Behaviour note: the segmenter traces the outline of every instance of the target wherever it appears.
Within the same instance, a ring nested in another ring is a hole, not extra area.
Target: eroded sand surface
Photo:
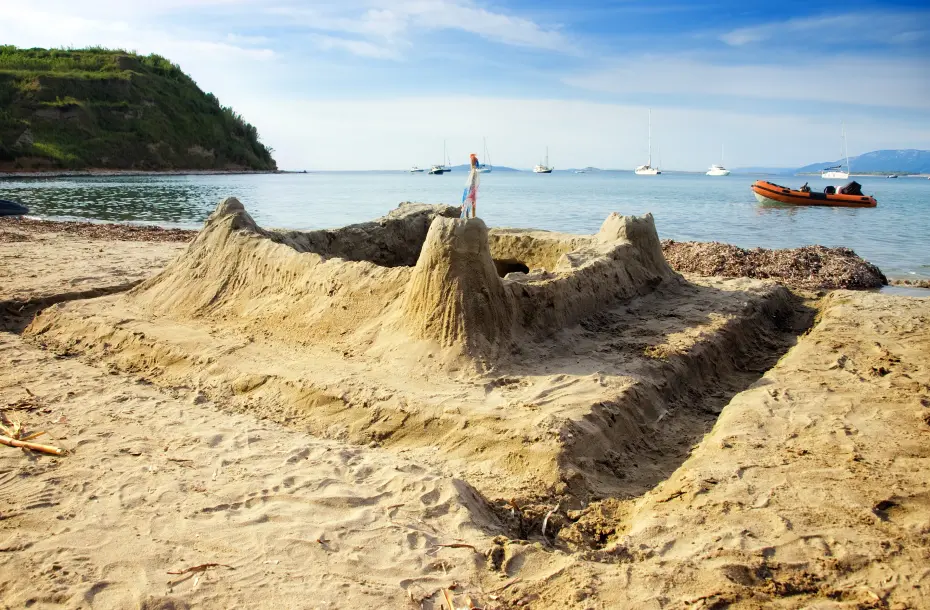
[[[563,530],[565,540],[596,542],[600,549],[572,562],[572,567],[514,593],[514,599],[533,592],[541,608],[571,607],[581,586],[604,608],[815,608],[927,608],[930,596],[930,300],[838,291],[826,298],[819,323],[774,369],[727,405],[713,430],[674,475],[636,503],[609,502],[593,507],[573,531]],[[564,569],[564,557],[551,561]]]
[[[121,241],[77,238],[62,233],[30,230],[30,226],[4,222],[0,227],[0,304],[47,300],[59,300],[123,290],[154,274],[185,248],[185,244],[173,242]]]
[[[0,446],[0,599],[10,607],[439,607],[440,589],[456,583],[459,605],[469,596],[483,608],[924,607],[930,569],[930,301],[849,292],[834,293],[826,302],[818,325],[762,379],[757,378],[789,345],[790,325],[764,326],[752,312],[791,311],[803,317],[803,306],[760,282],[706,280],[669,286],[624,302],[562,333],[534,342],[530,356],[556,356],[555,368],[524,385],[526,369],[497,372],[468,390],[467,384],[444,390],[445,380],[401,384],[389,368],[381,375],[386,387],[399,397],[407,387],[437,398],[433,414],[439,433],[417,432],[409,444],[385,407],[368,419],[332,402],[302,403],[300,409],[282,410],[287,394],[257,394],[246,377],[239,392],[215,392],[214,368],[197,378],[195,362],[149,360],[149,364],[131,370],[115,351],[79,348],[80,358],[59,358],[12,333],[0,334],[0,407],[72,452],[62,459],[28,455]],[[525,435],[541,424],[563,421],[568,431],[595,429],[590,452],[566,452],[586,478],[574,488],[616,496],[577,510],[570,477],[560,490],[538,485],[540,471],[518,477],[520,466],[494,456],[494,434],[507,453],[547,446]],[[642,386],[642,379],[679,385],[654,395],[661,400],[662,411],[601,411],[601,418],[633,418],[617,428],[630,442],[602,435],[612,426],[584,417],[573,421],[572,409],[588,409],[611,369],[624,372],[626,381],[610,390]],[[213,350],[201,355],[215,363],[246,347],[220,325],[182,326],[176,335]],[[478,408],[488,396],[507,408],[473,442],[493,456],[484,460],[457,431],[463,408]],[[50,276],[66,287],[82,271],[64,241],[41,253]],[[56,308],[99,315],[121,297],[107,297]],[[227,563],[177,584],[169,572],[204,563]],[[121,246],[92,253],[102,266],[132,261]],[[524,496],[552,506],[502,502],[503,492],[524,486]],[[300,361],[297,349],[267,355],[262,363]],[[153,351],[140,343],[127,352],[137,367]],[[123,323],[128,334],[175,332]],[[323,423],[315,429],[306,404],[317,408]],[[350,417],[341,426],[331,417],[341,411]],[[344,387],[346,373],[333,377],[333,387]],[[494,510],[470,486],[485,490]],[[546,408],[567,416],[547,419]],[[395,432],[373,437],[369,429]]]

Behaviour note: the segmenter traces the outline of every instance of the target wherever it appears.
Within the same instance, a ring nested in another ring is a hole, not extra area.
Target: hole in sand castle
[[[494,259],[494,263],[498,276],[502,278],[511,273],[529,273],[529,267],[524,263],[518,260],[512,259]]]

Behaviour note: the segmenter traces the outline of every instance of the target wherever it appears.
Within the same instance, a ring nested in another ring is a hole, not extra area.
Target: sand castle
[[[794,335],[784,325],[795,306],[787,291],[773,284],[751,280],[687,282],[665,263],[652,217],[610,215],[595,235],[571,235],[541,231],[487,228],[481,219],[462,220],[454,207],[406,203],[379,220],[338,229],[305,232],[265,230],[257,225],[237,199],[223,200],[189,248],[159,274],[123,295],[50,307],[27,330],[32,338],[57,349],[77,352],[166,386],[193,387],[233,408],[245,410],[328,437],[376,443],[421,455],[458,473],[490,498],[570,496],[577,499],[640,494],[673,471],[714,418],[714,411]]]

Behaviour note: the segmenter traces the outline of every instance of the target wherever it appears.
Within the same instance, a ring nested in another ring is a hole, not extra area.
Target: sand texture
[[[680,468],[667,480],[635,502],[593,505],[575,526],[560,533],[566,541],[599,548],[553,578],[546,576],[509,594],[515,600],[532,591],[540,608],[574,607],[580,586],[591,592],[587,605],[606,608],[925,608],[930,606],[930,361],[930,300],[840,291],[828,296],[817,324],[790,353],[750,388],[736,396],[723,410],[715,426]],[[563,557],[552,557],[552,564],[564,568]]]
[[[690,444],[700,437],[719,404],[690,412],[677,407],[687,398],[720,402],[764,370],[764,361],[787,349],[794,336],[793,320],[802,308],[781,286],[748,280],[685,282],[664,263],[652,218],[609,217],[600,232],[589,237],[488,230],[480,219],[452,219],[447,208],[407,205],[371,225],[342,229],[338,236],[272,232],[259,228],[236,200],[224,201],[189,248],[161,273],[123,295],[49,307],[25,331],[31,339],[60,353],[79,353],[117,370],[139,375],[164,387],[190,387],[241,412],[253,413],[324,437],[418,452],[427,463],[454,467],[463,478],[501,506],[514,499],[526,503],[559,496],[575,507],[593,498],[642,493],[676,468]],[[383,243],[409,243],[418,234],[422,248],[398,251],[394,266],[331,256],[318,244],[345,242],[361,231],[368,243],[377,226]],[[513,260],[522,250],[506,248],[506,241],[539,242],[542,257],[526,261],[528,270],[499,276],[494,260]],[[652,456],[640,469],[636,461],[645,451]],[[654,439],[654,426],[664,419],[663,434]]]
[[[594,236],[489,228],[479,220],[459,221],[450,207],[408,204],[371,223],[309,233],[261,229],[235,200],[226,200],[191,243],[120,242],[61,232],[0,243],[0,251],[30,262],[0,267],[7,274],[0,337],[0,410],[69,452],[57,459],[0,446],[0,608],[442,608],[445,588],[459,607],[506,608],[927,608],[930,544],[930,300],[841,291],[812,303],[769,281],[678,276],[665,261],[651,217],[610,216]],[[73,282],[102,295],[114,276],[148,280],[125,292],[75,301]],[[207,563],[224,564],[188,574],[168,574]],[[40,264],[45,281],[30,277]]]
[[[6,218],[0,225],[0,308],[9,307],[19,308],[28,303],[55,302],[123,291],[155,273],[184,248],[183,242],[115,241],[111,239],[75,237],[56,230],[62,223],[45,224]],[[67,243],[67,252],[54,253],[62,243]],[[71,258],[70,266],[63,266],[63,257]]]

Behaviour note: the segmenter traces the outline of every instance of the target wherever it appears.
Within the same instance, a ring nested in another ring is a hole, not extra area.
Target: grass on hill
[[[256,129],[231,108],[222,106],[214,95],[203,92],[179,66],[158,55],[143,56],[126,51],[97,48],[66,50],[24,49],[0,45],[0,170],[101,168],[151,170],[188,169],[242,169],[269,170],[277,168],[270,149],[261,143]]]

